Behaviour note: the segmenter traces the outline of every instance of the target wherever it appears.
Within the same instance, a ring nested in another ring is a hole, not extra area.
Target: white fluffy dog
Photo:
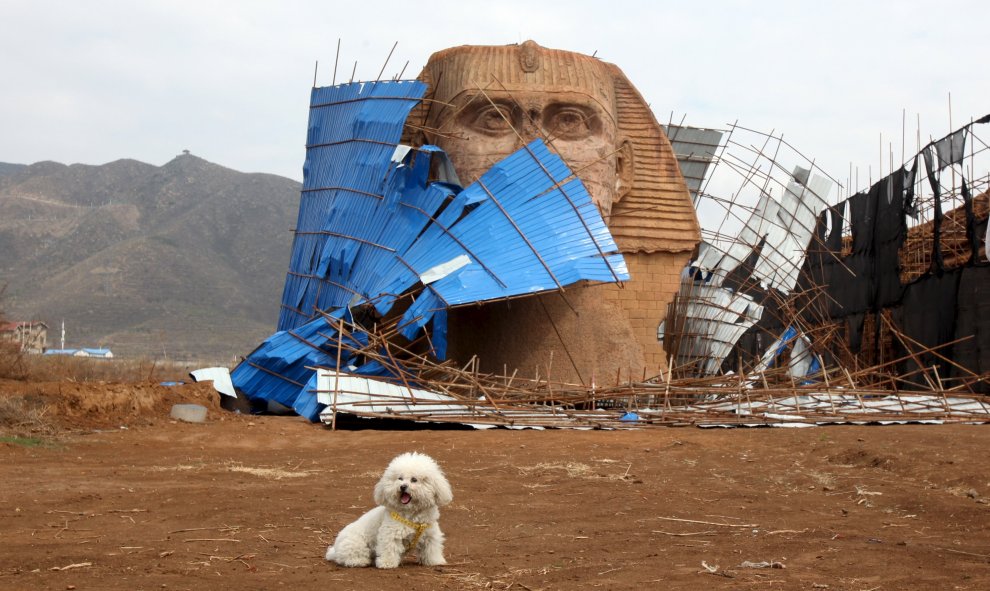
[[[327,551],[325,559],[346,567],[366,567],[373,563],[379,568],[396,568],[406,552],[415,547],[420,564],[429,566],[446,564],[443,554],[444,536],[439,527],[439,507],[449,504],[453,499],[451,487],[436,461],[424,454],[413,452],[400,455],[392,460],[374,488],[374,499],[378,506],[343,528]]]

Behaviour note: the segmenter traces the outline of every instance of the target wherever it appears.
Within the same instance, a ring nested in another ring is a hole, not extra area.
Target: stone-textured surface
[[[449,152],[463,183],[473,182],[494,163],[533,138],[543,137],[564,158],[589,189],[625,257],[632,277],[622,288],[616,285],[568,288],[565,294],[570,306],[556,293],[533,300],[493,303],[476,309],[455,311],[451,317],[451,357],[463,364],[477,354],[485,371],[518,370],[529,376],[537,369],[544,376],[552,355],[552,378],[570,382],[613,381],[618,376],[656,375],[665,366],[663,349],[656,337],[657,328],[676,289],[680,272],[700,238],[699,225],[671,145],[645,101],[617,66],[581,54],[544,48],[531,41],[519,45],[454,47],[434,54],[419,77],[432,86],[423,104],[412,113],[406,141],[435,143]]]

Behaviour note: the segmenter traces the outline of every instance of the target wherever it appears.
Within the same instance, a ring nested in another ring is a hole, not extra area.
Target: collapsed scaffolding
[[[577,284],[628,280],[624,261],[579,179],[546,142],[530,142],[463,191],[441,149],[429,145],[414,149],[399,144],[406,117],[426,89],[417,82],[350,83],[313,91],[304,188],[278,332],[253,352],[233,373],[234,384],[247,398],[275,401],[309,418],[336,426],[339,415],[489,426],[600,428],[635,428],[651,425],[795,425],[887,421],[990,421],[990,404],[978,391],[986,376],[969,370],[948,384],[936,366],[953,363],[939,352],[956,343],[919,344],[879,315],[907,354],[865,365],[828,314],[828,286],[813,283],[807,269],[843,255],[827,248],[825,235],[853,239],[852,214],[826,216],[831,188],[842,186],[778,137],[734,125],[725,131],[666,127],[702,218],[713,204],[726,212],[682,276],[682,288],[657,333],[669,356],[668,368],[638,380],[576,384],[554,380],[552,363],[526,378],[517,372],[482,373],[475,357],[462,367],[444,359],[447,310],[457,306],[518,297]],[[956,194],[951,190],[913,200],[920,212],[930,200],[937,211]],[[720,170],[742,179],[734,191],[720,184]],[[800,164],[784,169],[785,152],[797,155]],[[896,371],[909,359],[919,367],[899,376]],[[747,206],[744,200],[755,193],[757,203]]]
[[[895,171],[891,154],[891,172],[863,191],[828,206],[829,185],[841,186],[779,137],[732,125],[723,143],[707,151],[717,168],[706,182],[733,177],[740,181],[729,199],[703,189],[698,196],[699,210],[721,208],[724,212],[717,230],[706,232],[697,257],[685,271],[680,291],[661,330],[674,375],[760,374],[774,364],[787,364],[789,377],[797,383],[823,379],[810,377],[825,366],[847,368],[873,387],[897,391],[919,389],[986,394],[990,333],[977,287],[988,282],[985,247],[988,178],[973,173],[990,165],[987,146],[974,130],[989,119],[985,117],[927,144]],[[791,160],[800,163],[788,172],[779,163]],[[758,195],[755,206],[745,201],[746,195]],[[919,161],[925,161],[925,175],[918,175]]]

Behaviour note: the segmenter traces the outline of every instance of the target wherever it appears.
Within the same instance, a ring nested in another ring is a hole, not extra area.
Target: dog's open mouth
[[[400,496],[400,502],[403,504],[408,504],[411,500],[412,498],[410,494],[405,492],[402,492]]]

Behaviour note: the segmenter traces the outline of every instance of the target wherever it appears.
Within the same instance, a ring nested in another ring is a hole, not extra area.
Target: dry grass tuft
[[[31,401],[23,397],[0,397],[0,435],[7,437],[29,437],[36,436],[49,437],[56,433],[55,427],[46,417],[49,408],[43,404]]]
[[[541,475],[547,475],[553,472],[564,471],[570,478],[585,478],[594,477],[594,473],[592,468],[586,464],[577,462],[555,463],[542,462],[532,466],[519,466],[518,469],[522,475],[526,476]]]
[[[448,566],[439,573],[439,578],[455,582],[458,589],[481,589],[493,591],[510,591],[515,588],[522,589],[532,589],[518,582],[517,579],[526,576],[545,575],[551,570],[547,568],[534,569],[530,568],[522,569],[511,569],[505,572],[492,576],[488,576],[475,572],[470,572]]]
[[[27,377],[27,370],[25,362],[25,356],[21,351],[17,344],[4,339],[0,337],[0,379],[12,379],[19,380]],[[5,321],[1,312],[0,312],[0,325]]]
[[[171,466],[156,466],[148,469],[157,472],[167,471],[188,472],[200,472],[204,470],[222,471],[247,474],[269,480],[277,480],[308,477],[321,472],[320,470],[306,470],[260,467],[246,466],[238,462],[231,461],[218,465],[198,464],[194,465],[188,464],[182,464]]]
[[[0,379],[22,379],[24,370],[23,365],[23,356],[17,344],[0,338]],[[0,286],[0,326],[5,322],[5,317],[2,306],[2,301],[6,286]]]
[[[147,468],[148,471],[155,472],[174,471],[179,472],[202,471],[206,464],[191,465],[189,464],[178,464],[171,466],[154,466]]]
[[[264,468],[245,466],[238,464],[232,464],[227,467],[227,471],[250,474],[262,478],[274,480],[280,480],[288,478],[299,478],[311,476],[319,471],[309,471],[287,470],[276,468]]]
[[[56,355],[50,356],[28,355],[22,357],[23,376],[17,379],[36,381],[56,381],[128,383],[154,381],[190,381],[188,371],[202,365],[191,365],[166,364],[150,359],[114,359],[110,360]]]
[[[542,462],[533,466],[521,466],[517,468],[523,476],[549,476],[559,472],[564,472],[569,478],[594,479],[619,480],[628,480],[632,477],[628,474],[628,469],[623,473],[604,474],[598,471],[593,467],[583,463],[577,462],[553,463]]]

